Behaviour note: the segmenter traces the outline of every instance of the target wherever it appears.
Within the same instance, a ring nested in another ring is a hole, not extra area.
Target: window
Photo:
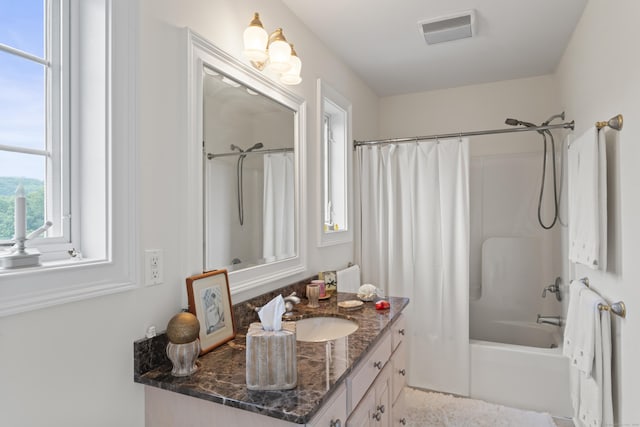
[[[129,86],[134,82],[136,3],[128,0],[0,0],[0,151],[0,244],[6,245],[13,236],[14,192],[20,182],[25,189],[27,201],[27,234],[48,219],[54,223],[45,236],[29,243],[41,252],[41,265],[19,269],[0,269],[0,316],[119,291],[132,288],[135,278],[135,235],[132,231],[135,218],[135,166],[134,123],[131,117],[135,111],[133,89]],[[81,253],[82,257],[71,257],[69,253]]]
[[[67,33],[62,30],[61,22],[68,20],[68,7],[59,0],[32,0],[17,2],[3,0],[0,4],[0,85],[3,89],[0,95],[0,199],[0,243],[6,244],[14,235],[14,194],[18,184],[22,184],[26,194],[27,234],[39,228],[49,219],[53,224],[47,233],[48,239],[39,239],[39,246],[44,247],[44,241],[51,243],[70,242],[69,222],[62,219],[68,217],[69,188],[67,182],[63,182],[61,164],[68,164],[68,142],[62,139],[62,118],[67,116],[68,100],[62,98],[63,75],[68,74],[68,65],[63,59],[67,50],[68,40]]]
[[[352,156],[350,147],[351,135],[351,103],[325,83],[318,80],[318,92],[320,119],[319,123],[322,152],[322,164],[321,169],[323,173],[321,230],[319,237],[319,246],[350,242],[352,237],[349,193],[351,186],[351,171],[349,167]]]

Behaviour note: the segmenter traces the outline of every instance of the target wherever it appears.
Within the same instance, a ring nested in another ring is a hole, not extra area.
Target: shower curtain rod
[[[242,155],[261,154],[265,154],[283,152],[290,152],[295,150],[292,148],[276,148],[274,149],[257,150],[242,152],[233,152],[216,154],[214,153],[207,153],[207,159],[211,160],[212,159],[220,157],[238,156]]]
[[[517,132],[538,131],[557,129],[574,129],[574,121],[559,124],[530,127],[519,127],[500,129],[462,132],[424,136],[386,139],[358,141],[354,139],[354,149],[360,146],[367,146],[394,143],[399,143],[416,142],[422,140],[429,140],[461,137],[466,136],[472,136],[497,134]]]

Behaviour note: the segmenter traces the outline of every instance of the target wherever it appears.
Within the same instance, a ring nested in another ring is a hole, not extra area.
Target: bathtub
[[[562,355],[560,329],[556,326],[514,321],[493,321],[470,339],[470,397],[527,410],[547,412],[555,416],[570,417],[572,413],[569,390],[569,370],[568,359]]]

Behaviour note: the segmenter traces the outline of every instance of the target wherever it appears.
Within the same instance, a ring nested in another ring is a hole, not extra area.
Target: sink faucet
[[[289,296],[285,297],[284,296],[285,306],[286,313],[282,316],[285,317],[291,317],[293,314],[294,305],[300,304],[301,300],[296,294],[296,292],[292,292]]]
[[[297,295],[296,292],[292,292],[291,294],[283,298],[285,303],[285,312],[282,317],[288,318],[293,316],[294,305],[300,304],[301,300]],[[247,303],[247,307],[252,311],[259,312],[262,307],[257,306]]]
[[[564,322],[561,316],[541,316],[539,313],[537,316],[537,322],[535,323],[542,324],[549,324],[554,325],[559,327],[563,326]]]
[[[560,290],[560,286],[562,282],[561,277],[557,277],[554,283],[548,286],[543,289],[542,297],[545,298],[547,292],[555,293],[556,299],[561,302],[562,298]]]

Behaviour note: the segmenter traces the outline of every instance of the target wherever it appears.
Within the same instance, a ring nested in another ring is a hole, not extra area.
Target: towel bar
[[[599,129],[601,129],[608,126],[609,127],[616,130],[620,131],[622,129],[623,125],[623,118],[622,114],[618,114],[607,121],[602,121],[596,122],[595,126]]]
[[[626,306],[623,301],[619,301],[608,305],[604,304],[599,304],[597,308],[601,311],[608,311],[621,317],[624,318],[626,317]],[[585,284],[585,286],[590,287],[589,281],[588,277],[584,277],[579,280]]]
[[[601,311],[608,311],[621,317],[624,318],[626,317],[626,307],[624,303],[625,302],[619,301],[609,305],[601,304],[598,305],[598,309]]]

